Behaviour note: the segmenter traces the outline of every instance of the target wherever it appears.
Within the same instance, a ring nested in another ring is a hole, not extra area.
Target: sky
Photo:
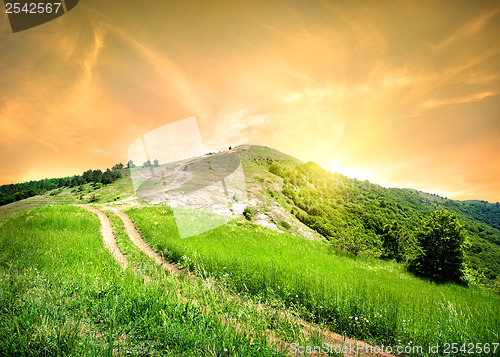
[[[33,29],[12,33],[2,2],[0,18],[0,184],[78,174],[90,168],[105,168],[127,160],[128,148],[135,140],[154,129],[194,115],[207,152],[243,144],[267,145],[305,161],[313,161],[330,170],[390,187],[409,187],[456,199],[479,199],[500,202],[500,3],[496,1],[426,0],[370,1],[285,0],[261,1],[159,1],[85,0],[65,15]]]

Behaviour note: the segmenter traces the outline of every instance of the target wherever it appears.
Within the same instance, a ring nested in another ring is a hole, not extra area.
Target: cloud
[[[2,40],[0,44],[0,88],[5,95],[0,98],[0,143],[3,154],[13,152],[22,165],[13,160],[8,177],[15,171],[23,178],[28,174],[80,171],[81,166],[96,168],[126,159],[126,148],[139,136],[165,124],[195,115],[205,144],[215,149],[245,142],[268,145],[303,159],[330,164],[334,156],[347,167],[375,173],[379,180],[395,186],[410,183],[422,189],[424,181],[445,192],[475,192],[497,198],[500,190],[486,194],[487,177],[475,182],[489,162],[483,160],[480,165],[453,153],[465,145],[479,157],[500,157],[500,148],[493,146],[487,151],[477,144],[497,137],[500,129],[497,118],[500,90],[498,57],[500,50],[497,39],[499,10],[483,2],[471,5],[426,2],[417,4],[409,1],[363,2],[248,2],[245,6],[174,2],[157,2],[141,7],[115,0],[89,0],[83,7],[40,28],[14,37],[0,25]],[[419,157],[438,156],[438,161],[420,161]],[[462,176],[467,184],[456,181]]]
[[[426,108],[431,108],[445,105],[456,104],[462,104],[476,102],[485,99],[485,98],[499,94],[494,92],[480,92],[482,93],[477,93],[469,96],[452,98],[446,99],[433,99],[425,101],[422,106]]]
[[[295,102],[302,99],[303,97],[303,95],[298,93],[292,93],[288,95],[282,97],[282,100],[289,103]]]
[[[470,21],[464,25],[454,33],[438,44],[433,46],[433,48],[438,49],[442,49],[449,46],[454,43],[458,41],[478,34],[482,32],[491,20],[497,16],[500,12],[500,9],[495,9],[486,12],[475,18]]]

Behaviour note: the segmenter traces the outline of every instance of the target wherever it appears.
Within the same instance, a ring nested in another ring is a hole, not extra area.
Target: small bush
[[[280,224],[283,228],[288,229],[292,228],[291,227],[291,226],[288,222],[284,221],[281,221]]]
[[[89,201],[90,203],[99,201],[99,197],[94,194],[93,193],[89,199]]]
[[[253,210],[248,207],[246,207],[243,212],[244,217],[249,221],[251,221],[254,215],[254,214]]]
[[[52,196],[54,196],[60,194],[63,190],[63,188],[61,188],[51,191],[49,195]]]

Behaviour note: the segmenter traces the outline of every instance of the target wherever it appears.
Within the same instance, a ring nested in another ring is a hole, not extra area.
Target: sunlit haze
[[[156,1],[85,0],[66,15],[40,26],[13,35],[2,3],[0,17],[0,150],[2,157],[0,184],[77,174],[90,168],[104,168],[127,160],[128,147],[142,135],[174,121],[195,116],[207,151],[221,150],[240,144],[267,145],[305,161],[314,161],[329,170],[392,187],[409,187],[453,198],[500,201],[500,3],[493,1],[249,1],[245,2],[213,1],[184,2]]]

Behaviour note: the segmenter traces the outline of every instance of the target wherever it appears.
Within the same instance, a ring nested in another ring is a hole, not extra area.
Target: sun
[[[337,158],[335,158],[331,160],[330,167],[329,167],[331,172],[336,172],[340,173],[342,168],[341,164],[341,160]]]
[[[379,180],[375,177],[373,172],[369,172],[364,168],[360,166],[351,166],[343,164],[339,158],[335,158],[330,160],[330,164],[328,167],[329,171],[333,173],[339,173],[348,177],[349,178],[353,179],[355,178],[359,180],[368,180],[373,183],[379,183]]]

